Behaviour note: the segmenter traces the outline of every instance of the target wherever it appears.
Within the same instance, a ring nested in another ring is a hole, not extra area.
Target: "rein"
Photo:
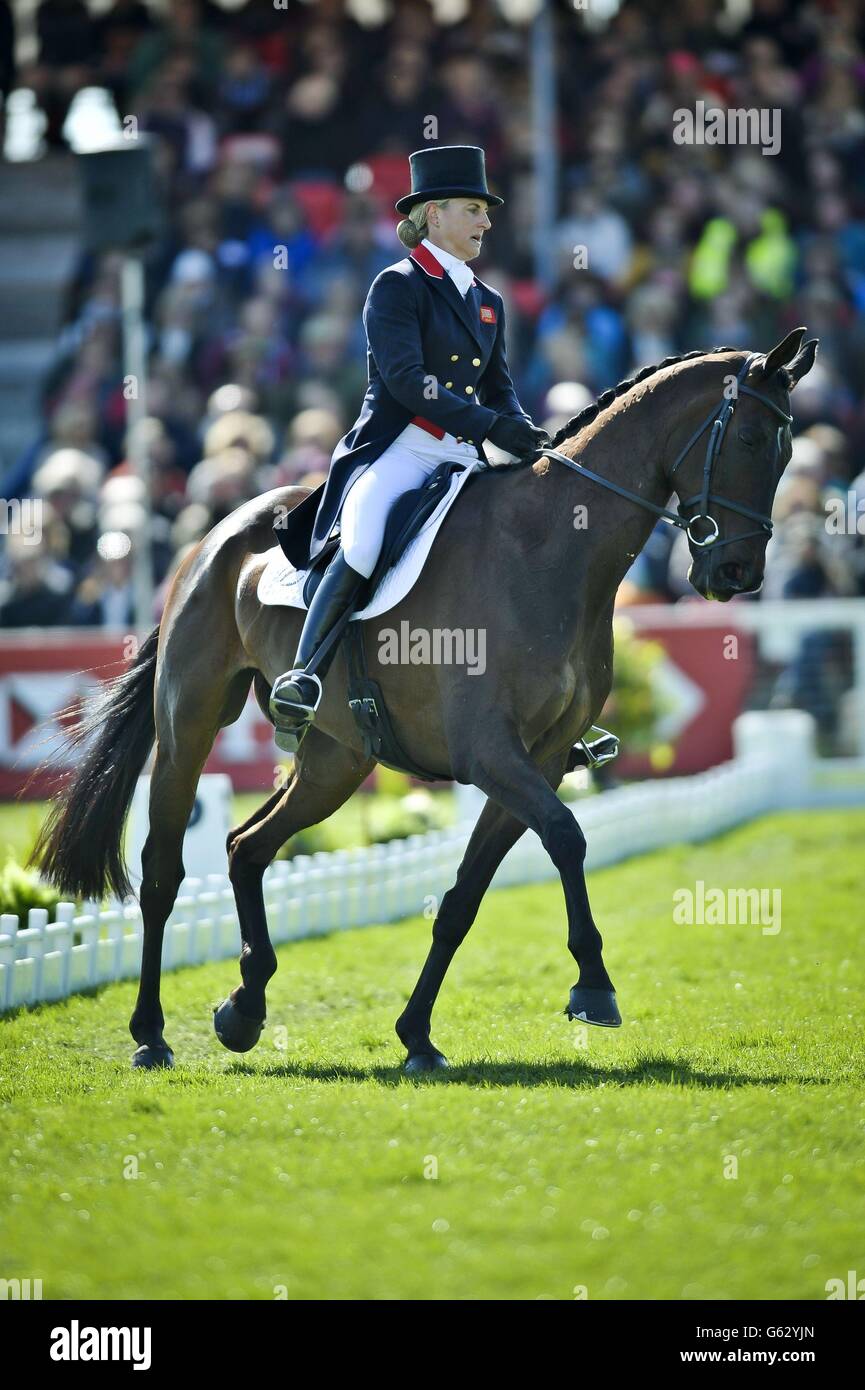
[[[747,357],[736,379],[736,392],[731,399],[724,397],[692,435],[678,455],[670,472],[671,479],[697,441],[709,430],[704,462],[701,492],[688,499],[681,500],[677,513],[657,505],[636,493],[594,472],[581,463],[550,446],[542,448],[538,453],[557,460],[573,471],[649,511],[665,522],[685,531],[690,543],[700,549],[715,544],[721,546],[755,536],[772,536],[773,523],[770,517],[711,492],[712,471],[719,457],[728,425],[733,415],[738,394],[743,393],[752,397],[771,410],[782,423],[778,432],[780,446],[780,429],[792,423],[792,416],[783,411],[767,396],[744,384],[745,378],[759,354],[752,354]],[[719,524],[708,511],[711,503],[758,523],[759,529],[719,541]],[[699,521],[714,529],[701,540],[691,530]],[[690,517],[683,516],[683,510],[699,503],[699,510]]]

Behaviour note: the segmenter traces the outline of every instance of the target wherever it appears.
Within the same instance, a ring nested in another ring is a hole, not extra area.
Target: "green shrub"
[[[63,895],[55,889],[41,881],[36,870],[24,868],[10,856],[0,873],[0,913],[11,913],[25,919],[30,908],[48,908],[49,916],[53,920],[55,904],[63,899]]]
[[[599,718],[602,726],[608,727],[620,738],[623,752],[651,752],[658,741],[655,730],[660,719],[668,710],[668,701],[661,695],[655,673],[665,656],[664,647],[658,642],[637,637],[628,619],[617,616],[614,623],[615,648],[612,691]]]
[[[297,832],[279,851],[276,857],[280,859],[292,859],[299,855],[311,855],[318,852],[332,850],[338,846],[333,843],[333,833],[329,832],[326,823],[321,823]]]
[[[636,637],[632,625],[624,616],[616,616],[614,623],[615,651],[611,692],[598,718],[600,726],[608,728],[619,737],[623,753],[648,752],[653,768],[662,770],[669,765],[673,755],[669,746],[659,740],[656,732],[660,719],[667,713],[669,702],[661,693],[656,671],[666,655],[660,642]],[[598,782],[581,769],[565,776],[558,790],[558,794],[565,803],[579,801],[601,789]],[[617,766],[613,762],[610,773],[615,780]]]
[[[327,851],[401,839],[433,829],[444,828],[453,822],[455,815],[453,795],[442,791],[431,793],[422,789],[417,789],[397,796],[389,792],[358,793],[347,806],[328,820],[297,833],[279,852],[277,858],[285,859]],[[402,774],[393,774],[396,788],[410,785],[408,777]]]
[[[451,821],[449,806],[445,805],[441,797],[422,790],[412,792],[395,802],[383,801],[370,807],[369,834],[371,843],[386,843],[392,840],[401,839],[433,829],[445,828]]]

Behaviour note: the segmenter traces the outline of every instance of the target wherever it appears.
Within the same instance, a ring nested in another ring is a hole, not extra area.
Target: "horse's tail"
[[[84,750],[79,765],[57,797],[43,825],[28,862],[38,866],[42,875],[63,892],[73,896],[101,900],[109,889],[122,898],[132,892],[122,846],[123,826],[137,781],[155,739],[154,692],[159,626],[146,637],[131,667],[105,685],[70,734],[71,744]]]

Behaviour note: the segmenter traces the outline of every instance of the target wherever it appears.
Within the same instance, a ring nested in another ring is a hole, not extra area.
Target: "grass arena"
[[[668,850],[589,875],[627,1019],[619,1033],[586,1029],[563,1018],[562,898],[554,884],[490,893],[442,995],[439,1034],[451,1058],[451,1072],[417,1082],[403,1076],[392,1021],[429,932],[422,918],[281,947],[263,1040],[250,1056],[233,1060],[217,1046],[208,1005],[223,996],[232,967],[223,962],[166,976],[166,1006],[182,1062],[174,1072],[130,1072],[125,1024],[135,990],[129,982],[15,1014],[0,1025],[3,1121],[0,1158],[6,1266],[43,1279],[46,1298],[217,1299],[817,1300],[859,1260],[865,1184],[861,950],[860,856],[865,811],[767,817],[704,844]],[[758,924],[674,923],[671,886],[699,881],[719,887],[745,882],[778,884],[784,899],[779,932]]]

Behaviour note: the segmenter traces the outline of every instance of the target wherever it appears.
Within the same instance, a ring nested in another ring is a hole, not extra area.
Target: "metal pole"
[[[860,757],[865,757],[865,623],[858,621],[853,628],[853,687],[854,732],[856,750]]]
[[[133,473],[142,483],[142,522],[137,534],[132,536],[132,569],[135,627],[140,637],[146,635],[153,625],[154,591],[151,546],[151,504],[150,459],[142,425],[147,415],[146,338],[144,319],[144,275],[142,259],[127,253],[122,260],[122,296],[123,352],[126,405],[127,456]]]
[[[552,289],[555,279],[555,260],[553,250],[553,233],[558,211],[559,160],[556,123],[556,80],[554,30],[551,0],[540,0],[538,12],[531,29],[530,62],[532,136],[533,159],[536,178],[535,192],[534,259],[535,277],[546,290]]]

